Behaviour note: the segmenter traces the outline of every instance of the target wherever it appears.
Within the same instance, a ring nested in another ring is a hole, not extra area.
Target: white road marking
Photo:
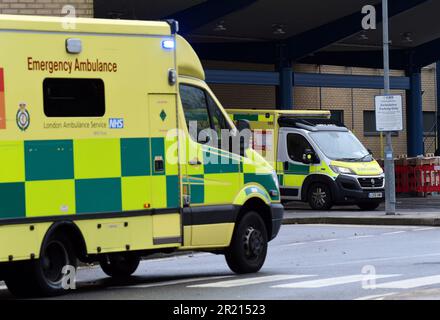
[[[429,227],[425,228],[415,229],[412,231],[416,232],[421,231],[426,231],[436,229],[435,227]]]
[[[327,239],[321,240],[311,241],[315,243],[331,242],[341,240],[343,239],[339,239],[333,238],[335,239]]]
[[[375,236],[373,235],[362,235],[360,236],[355,236],[347,238],[347,240],[354,240],[358,239],[371,238]]]
[[[377,284],[376,287],[378,288],[405,289],[411,289],[419,287],[431,285],[438,284],[440,283],[440,275],[435,275],[437,276],[431,276],[415,278],[408,279],[397,281],[390,282],[386,283]]]
[[[440,253],[433,253],[429,254],[425,254],[408,256],[401,256],[382,258],[377,258],[365,259],[355,260],[344,262],[333,263],[320,265],[316,265],[304,266],[303,268],[325,267],[330,267],[343,265],[358,264],[375,262],[382,261],[402,260],[413,259],[432,257],[435,257],[440,256]]]
[[[318,227],[337,228],[358,228],[365,229],[363,228],[376,229],[400,229],[398,230],[407,229],[415,229],[420,227],[412,226],[403,226],[383,225],[358,225],[354,224],[352,225],[347,224],[341,225],[321,224],[303,224],[299,225],[289,225],[293,227],[298,226]]]
[[[213,255],[210,253],[192,253],[194,254],[182,255],[178,255],[167,257],[160,257],[142,260],[141,265],[143,264],[157,262],[172,261],[184,259],[197,258]],[[76,269],[78,270],[83,270],[100,269],[100,265],[88,265],[84,266],[80,266]]]
[[[355,300],[383,300],[385,297],[397,294],[397,292],[392,292],[390,293],[375,295],[366,296],[353,299]]]
[[[288,244],[280,245],[285,247],[303,245],[313,243],[321,243],[338,241],[345,240],[354,240],[358,239],[371,238],[375,236],[373,235],[363,235],[361,236],[355,236],[347,238],[334,238],[321,240],[317,240],[305,242],[297,242]]]
[[[284,245],[285,246],[294,246],[306,244],[305,242],[295,242],[297,243],[292,243]]]
[[[224,281],[195,285],[191,285],[187,287],[191,288],[226,288],[258,284],[277,281],[295,279],[308,277],[312,277],[314,275],[274,275],[270,276],[255,277],[249,278]]]
[[[367,280],[371,281],[372,279],[370,275],[358,274],[356,275],[345,276],[339,277],[327,278],[300,282],[284,284],[272,286],[272,288],[318,288],[339,285],[357,282],[359,282],[363,280]],[[398,275],[375,275],[374,279],[379,279],[400,276]]]
[[[382,235],[386,236],[388,235],[392,235],[399,234],[407,232],[408,231],[397,231],[393,232],[383,233]]]
[[[214,277],[203,277],[184,279],[168,281],[155,283],[147,284],[143,284],[128,286],[116,286],[108,287],[108,289],[127,289],[148,288],[155,287],[170,286],[179,284],[183,284],[193,282],[211,280],[221,279],[235,277],[233,276],[218,276]]]
[[[194,258],[198,258],[213,255],[210,253],[192,253],[194,254],[182,255],[177,255],[169,257],[158,257],[156,258],[143,260],[143,262],[147,262],[149,263],[154,262],[158,262],[169,261],[187,259]]]

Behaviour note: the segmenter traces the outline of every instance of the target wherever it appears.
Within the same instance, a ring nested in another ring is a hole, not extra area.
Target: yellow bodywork
[[[259,198],[267,204],[280,201],[268,194],[266,182],[272,180],[272,168],[265,162],[251,160],[252,156],[242,157],[214,148],[208,149],[190,138],[186,127],[178,90],[179,83],[186,83],[203,88],[210,94],[225,115],[221,105],[204,82],[204,71],[199,59],[186,40],[172,33],[168,23],[160,22],[88,19],[75,19],[0,15],[0,47],[9,49],[0,51],[0,70],[5,91],[0,92],[0,109],[4,108],[5,118],[0,120],[0,188],[5,188],[10,195],[0,190],[0,202],[10,199],[17,199],[8,206],[0,206],[0,262],[23,260],[39,257],[41,245],[46,233],[56,220],[72,221],[79,229],[85,241],[88,254],[124,251],[168,248],[187,249],[222,248],[229,245],[235,225],[235,221],[193,225],[184,225],[182,219],[185,196],[204,188],[200,203],[193,202],[194,207],[213,205],[242,205],[251,198]],[[101,79],[105,85],[105,114],[101,117],[48,117],[43,109],[43,82],[48,78],[83,79]],[[205,164],[193,166],[187,164],[191,157],[203,159],[206,153],[237,160],[237,171],[224,173],[219,169],[210,170]],[[66,49],[67,39],[81,40],[81,52],[69,53]],[[162,46],[165,40],[175,41],[175,51]],[[169,83],[171,70],[177,70],[177,84]],[[111,127],[112,119],[122,120],[122,126],[116,129]],[[90,69],[93,62],[102,69]],[[257,171],[265,178],[253,178]],[[169,135],[179,128],[179,134]],[[4,119],[5,129],[1,124]]]
[[[383,171],[379,164],[378,164],[376,160],[374,160],[370,162],[357,162],[337,161],[333,161],[332,160],[331,165],[343,167],[348,168],[353,170],[356,175],[363,176],[375,176],[379,175],[383,173]]]
[[[233,120],[237,120],[241,119],[248,120],[253,131],[254,135],[254,147],[260,155],[264,157],[276,170],[282,187],[295,187],[300,189],[307,177],[311,174],[320,174],[325,175],[333,179],[337,178],[339,174],[334,172],[329,166],[331,165],[343,167],[353,170],[356,175],[363,176],[376,176],[380,175],[384,172],[375,159],[370,162],[328,161],[323,161],[318,165],[293,165],[286,169],[283,162],[278,161],[278,150],[279,128],[278,120],[281,116],[285,117],[306,119],[309,118],[320,118],[329,119],[331,115],[330,111],[324,110],[285,110],[229,109],[228,113]]]

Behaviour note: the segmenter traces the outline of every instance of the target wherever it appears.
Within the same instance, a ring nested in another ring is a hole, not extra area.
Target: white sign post
[[[376,131],[383,132],[402,131],[403,129],[403,120],[402,101],[402,97],[399,95],[387,95],[383,96],[375,96]]]
[[[396,215],[396,204],[395,181],[395,174],[391,132],[386,130],[386,140],[384,165],[385,173],[385,207],[386,215]],[[389,28],[388,5],[388,0],[382,0],[382,20],[383,42],[383,51],[384,73],[384,96],[390,96],[390,77],[389,54]],[[376,119],[381,118],[376,112]],[[379,98],[378,103],[383,99]],[[393,98],[387,98],[391,100]]]
[[[391,135],[393,131],[403,131],[403,125],[402,97],[399,95],[394,95],[386,94],[390,91],[388,87],[384,96],[376,96],[375,99],[376,131],[385,132],[386,137],[385,156],[384,162],[385,166],[385,199],[386,215],[395,215],[395,205],[396,201],[395,188],[395,183],[394,160]],[[389,84],[387,81],[387,88]]]

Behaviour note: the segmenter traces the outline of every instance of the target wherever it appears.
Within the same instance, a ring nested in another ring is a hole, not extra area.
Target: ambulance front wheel
[[[321,183],[316,183],[309,187],[308,196],[308,202],[312,209],[317,210],[328,210],[333,206],[331,192],[329,187],[325,184]]]
[[[261,217],[257,212],[251,211],[246,213],[238,223],[235,230],[229,247],[225,253],[226,262],[231,270],[236,273],[241,274],[259,272],[265,261],[267,252],[268,240],[267,231],[264,222]]]
[[[137,269],[140,263],[140,257],[134,254],[130,253],[116,253],[112,254],[106,255],[100,260],[100,265],[104,273],[111,277],[116,278],[126,278],[132,275]]]

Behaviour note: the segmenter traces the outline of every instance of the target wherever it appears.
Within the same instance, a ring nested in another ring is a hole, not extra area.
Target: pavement
[[[378,225],[401,225],[424,226],[440,226],[440,196],[432,196],[428,197],[403,197],[397,198],[396,211],[396,215],[386,215],[383,203],[376,211],[361,211],[356,206],[336,207],[329,211],[313,211],[306,203],[296,202],[288,203],[285,207],[284,224],[343,224]]]
[[[76,300],[108,299],[113,300],[135,299],[162,300],[302,300],[397,300],[440,299],[440,229],[433,227],[393,226],[315,225],[284,225],[281,230],[280,235],[270,243],[266,262],[261,271],[255,274],[237,275],[230,271],[223,256],[206,253],[191,254],[144,261],[133,277],[124,281],[116,281],[106,276],[99,267],[81,268],[77,276],[77,289],[55,299]],[[4,285],[0,282],[0,299],[13,299]]]

